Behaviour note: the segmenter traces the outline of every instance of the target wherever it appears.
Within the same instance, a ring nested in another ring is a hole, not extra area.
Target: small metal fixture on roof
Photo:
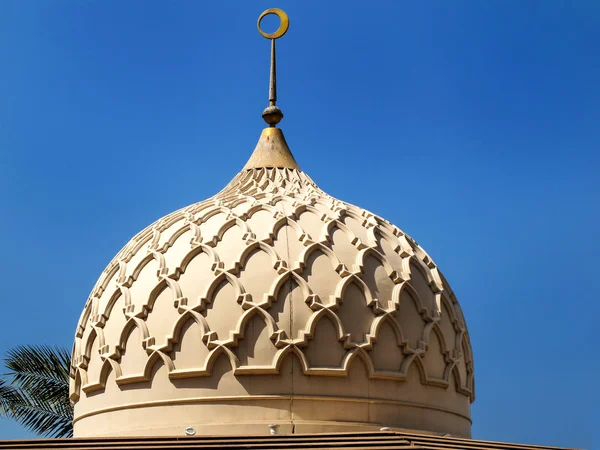
[[[380,428],[380,431],[391,431],[393,430],[389,427],[384,427]]]
[[[275,435],[279,434],[278,429],[279,429],[279,425],[277,424],[270,424],[269,426],[269,430],[271,435]]]
[[[188,436],[193,436],[197,433],[196,432],[195,428],[194,428],[190,426],[190,427],[185,428],[185,434]]]

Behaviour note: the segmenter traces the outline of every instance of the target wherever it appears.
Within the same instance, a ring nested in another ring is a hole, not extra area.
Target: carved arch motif
[[[108,266],[92,292],[79,322],[71,376],[71,398],[76,402],[80,389],[90,393],[103,388],[111,372],[119,385],[149,381],[157,364],[164,364],[171,379],[210,376],[214,366],[221,356],[225,357],[236,375],[278,374],[286,357],[294,358],[306,376],[348,376],[352,363],[363,364],[370,379],[406,380],[409,368],[414,364],[423,384],[445,387],[453,377],[457,392],[473,397],[473,367],[471,349],[465,322],[455,297],[436,265],[417,243],[387,221],[361,209],[332,198],[321,191],[301,172],[270,169],[242,173],[231,186],[213,198],[180,210],[152,224],[125,246]],[[301,295],[310,309],[298,335],[288,340],[269,311],[279,292],[290,280],[299,286]],[[349,284],[355,284],[364,294],[366,306],[374,313],[364,342],[356,343],[349,340],[340,316],[344,291]],[[235,309],[235,321],[229,336],[217,337],[205,312],[222,282],[232,286],[239,309]],[[277,273],[263,299],[250,297],[240,274],[254,251],[265,252]],[[265,332],[275,348],[270,364],[240,366],[240,341],[248,337],[250,322],[264,321]],[[333,302],[322,301],[314,292],[310,282],[302,277],[304,269],[315,252],[323,253],[339,278],[332,292]],[[214,279],[202,287],[199,304],[188,302],[178,282],[195,255],[208,254]],[[157,343],[145,324],[148,312],[154,308],[157,295],[168,288],[178,315],[164,341]],[[340,364],[312,365],[307,355],[321,321],[326,321],[332,337],[339,342],[344,355]],[[190,320],[198,327],[202,345],[207,347],[207,355],[197,367],[178,368],[174,353],[182,338],[183,329]],[[152,259],[158,262],[157,280],[148,299],[146,311],[128,308],[132,303],[127,290],[135,283],[140,272]],[[390,304],[384,305],[365,282],[365,260],[372,257],[377,260],[395,285]],[[119,361],[128,344],[126,339],[133,326],[139,328],[146,357],[138,372],[123,375]],[[235,264],[224,267],[220,260],[218,244],[227,230],[234,225],[245,231],[243,239],[247,245],[236,256]],[[419,341],[413,349],[399,320],[402,315],[400,297],[403,292],[409,292],[421,325]],[[372,351],[382,340],[382,329],[387,339],[404,355],[400,365],[392,370],[377,370],[371,357]],[[333,227],[341,230],[357,250],[355,263],[344,265],[329,245]],[[426,308],[411,282],[411,262],[419,269],[437,297],[438,312]],[[278,255],[273,244],[277,231],[288,225],[297,235],[301,244],[289,255]],[[85,367],[93,332],[97,343],[102,343],[98,351],[102,363],[100,382],[89,384]],[[263,239],[256,239],[247,222],[260,211],[267,211],[273,218]],[[192,230],[189,250],[177,253],[178,267],[169,260],[169,273],[166,274],[164,258],[178,238]],[[434,377],[427,370],[426,360],[437,339],[445,362],[443,375]],[[104,324],[123,314],[124,324],[116,335],[119,339],[113,349],[104,343]],[[322,233],[311,237],[298,221],[306,211],[316,215],[322,223]],[[215,236],[202,236],[202,225],[217,214],[224,214],[215,221]],[[388,256],[378,245],[381,239],[386,241]],[[109,293],[110,287],[117,279],[121,287]],[[125,312],[113,306],[125,300]],[[451,323],[454,335],[448,331],[447,320]],[[345,217],[357,221],[346,223]],[[447,311],[439,317],[443,307]],[[98,301],[102,295],[107,301]]]

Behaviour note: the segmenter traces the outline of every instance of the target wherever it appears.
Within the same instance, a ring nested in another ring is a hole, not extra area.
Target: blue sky
[[[256,32],[255,21],[264,8],[278,6],[290,14],[290,32],[278,42],[279,104],[286,115],[281,125],[301,167],[328,193],[381,215],[415,238],[438,263],[460,300],[468,322],[475,355],[477,399],[472,408],[475,438],[590,448],[600,441],[598,315],[597,293],[600,216],[600,3],[594,0],[378,1],[229,1],[3,0],[0,4],[0,55],[2,63],[0,90],[0,234],[4,237],[0,273],[3,296],[0,312],[0,353],[17,344],[51,343],[70,347],[77,319],[91,288],[107,263],[136,232],[171,211],[215,194],[243,167],[263,127],[260,111],[267,105],[269,43]],[[0,422],[0,438],[28,437],[28,433],[6,420]]]

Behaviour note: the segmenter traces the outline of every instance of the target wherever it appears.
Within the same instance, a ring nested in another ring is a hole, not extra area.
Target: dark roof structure
[[[150,450],[183,449],[250,449],[254,450],[273,449],[299,450],[350,449],[356,450],[399,449],[431,450],[468,449],[522,450],[531,449],[541,450],[558,449],[558,447],[552,447],[485,441],[447,436],[442,436],[384,431],[380,432],[315,434],[300,434],[265,436],[218,436],[144,437],[47,439],[0,441],[0,450],[47,450],[67,449],[72,450]]]

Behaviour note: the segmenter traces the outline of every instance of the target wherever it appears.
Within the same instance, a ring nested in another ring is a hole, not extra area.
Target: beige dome
[[[472,355],[465,322],[453,292],[427,253],[398,228],[374,214],[325,194],[296,164],[279,129],[266,128],[248,165],[218,195],[165,216],[134,237],[106,268],[87,301],[77,329],[73,355],[71,398],[75,405],[74,436],[148,435],[183,435],[186,427],[192,426],[198,434],[269,434],[269,424],[279,425],[280,432],[308,432],[377,430],[384,426],[469,436],[473,380]]]

